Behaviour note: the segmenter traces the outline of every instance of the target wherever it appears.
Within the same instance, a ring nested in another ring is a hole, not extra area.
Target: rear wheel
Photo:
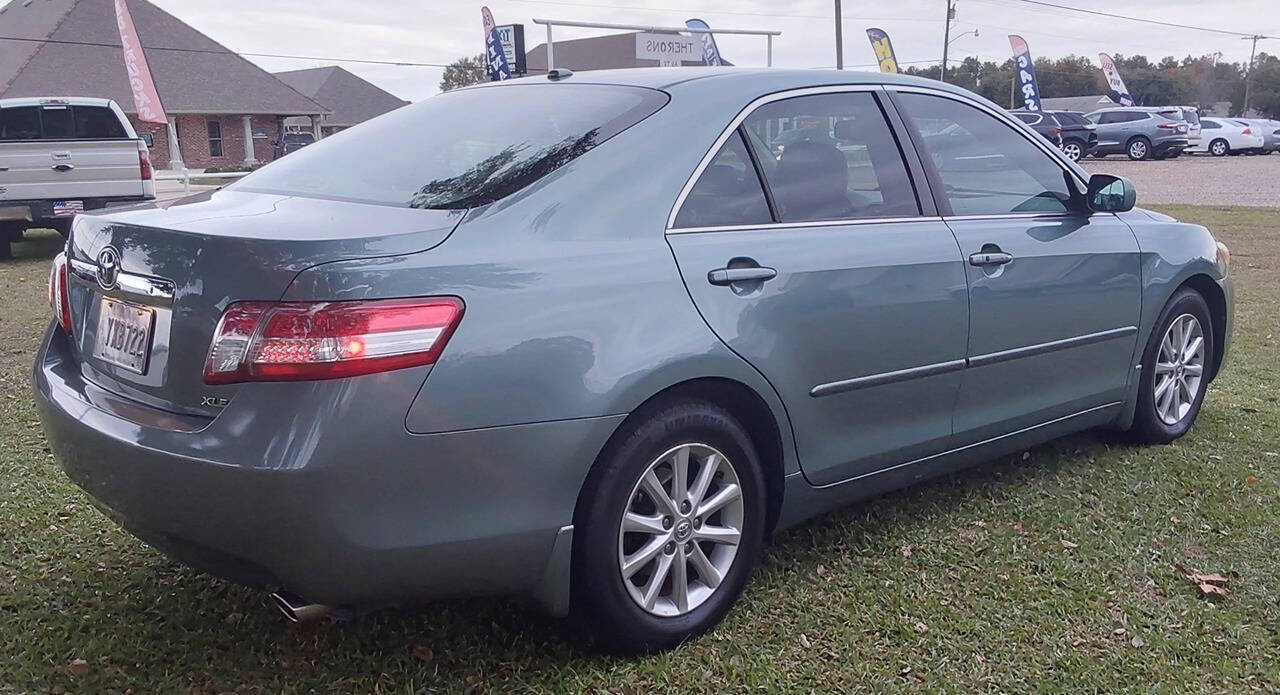
[[[602,453],[584,487],[575,516],[573,610],[609,650],[632,653],[671,648],[714,627],[722,619],[744,589],[759,554],[764,529],[765,489],[760,462],[743,427],[720,407],[697,401],[682,401],[653,409],[618,433]]]
[[[1131,160],[1138,161],[1148,159],[1151,155],[1151,146],[1149,141],[1144,137],[1139,136],[1130,140],[1126,149],[1126,153]]]
[[[1062,149],[1064,154],[1072,161],[1079,161],[1084,155],[1084,146],[1082,142],[1073,139],[1069,139],[1064,142]]]
[[[1223,139],[1214,139],[1209,145],[1208,150],[1213,156],[1220,157],[1228,154],[1230,150],[1228,143]]]
[[[1172,297],[1162,312],[1144,350],[1133,433],[1139,440],[1148,443],[1167,443],[1184,435],[1194,423],[1203,402],[1216,349],[1213,338],[1209,309],[1203,297],[1192,289],[1182,288]]]

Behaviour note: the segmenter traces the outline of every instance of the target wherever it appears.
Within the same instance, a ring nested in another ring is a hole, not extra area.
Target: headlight
[[[1228,271],[1230,263],[1230,252],[1228,247],[1220,241],[1216,241],[1216,248],[1217,252],[1216,262],[1221,273],[1225,276]]]

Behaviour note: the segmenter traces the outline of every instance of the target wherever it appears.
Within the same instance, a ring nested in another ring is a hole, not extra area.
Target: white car
[[[1200,121],[1201,129],[1201,142],[1192,150],[1198,152],[1206,152],[1214,156],[1221,156],[1259,150],[1264,147],[1264,139],[1258,126],[1251,126],[1234,119],[1202,117]]]

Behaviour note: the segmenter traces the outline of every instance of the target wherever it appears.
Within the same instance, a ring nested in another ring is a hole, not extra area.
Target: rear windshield
[[[667,101],[666,93],[642,88],[610,85],[517,84],[460,90],[431,97],[320,141],[264,168],[232,185],[235,189],[308,196],[420,208],[459,209],[490,203],[525,187],[660,109]]]
[[[1156,112],[1161,116],[1170,120],[1183,121],[1185,120],[1182,109],[1167,109]]]

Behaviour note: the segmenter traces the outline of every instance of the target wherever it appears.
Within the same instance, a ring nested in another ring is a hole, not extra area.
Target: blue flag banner
[[[1133,106],[1134,102],[1123,81],[1112,57],[1104,53],[1099,53],[1100,61],[1104,76],[1108,83],[1111,92],[1110,96],[1113,101],[1124,106]]]
[[[1015,65],[1018,81],[1019,95],[1022,100],[1024,109],[1031,111],[1042,111],[1041,101],[1033,63],[1027,42],[1021,37],[1016,35],[1008,35],[1013,52]]]
[[[695,37],[700,40],[703,50],[703,59],[705,64],[709,66],[722,66],[723,62],[721,57],[713,34],[708,31],[695,32]],[[693,18],[686,21],[686,26],[691,29],[695,29],[710,30],[709,26],[704,20]]]
[[[481,8],[486,40],[486,61],[491,81],[504,80],[510,78],[511,74],[493,17],[488,7],[486,6]]]

